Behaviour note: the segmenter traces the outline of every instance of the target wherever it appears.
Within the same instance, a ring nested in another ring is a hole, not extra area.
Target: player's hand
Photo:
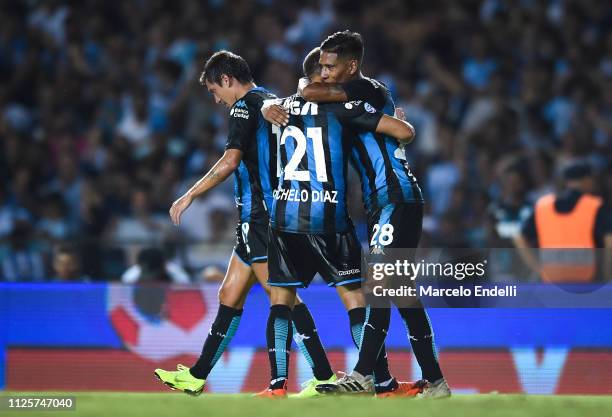
[[[175,201],[172,205],[169,211],[170,216],[172,221],[174,225],[178,226],[180,223],[180,219],[183,212],[192,204],[193,198],[190,194],[185,194]]]
[[[272,103],[262,105],[261,111],[264,119],[278,127],[282,127],[287,125],[289,121],[288,109],[286,109],[282,106],[278,104]]]
[[[298,84],[298,95],[301,97],[303,97],[303,91],[310,83],[311,82],[309,78],[305,77],[303,77],[299,79]]]
[[[396,107],[394,117],[401,120],[406,121],[406,115],[402,107]]]

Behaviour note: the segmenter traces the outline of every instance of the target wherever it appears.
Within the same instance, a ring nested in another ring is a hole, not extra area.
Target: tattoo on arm
[[[208,177],[209,180],[213,181],[219,178],[220,176],[216,169],[214,168],[213,168],[210,173]]]

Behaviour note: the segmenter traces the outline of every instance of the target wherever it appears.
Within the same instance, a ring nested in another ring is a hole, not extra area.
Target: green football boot
[[[329,384],[333,383],[337,380],[337,376],[333,373],[332,377],[326,380],[318,380],[314,377],[307,381],[301,384],[302,390],[298,393],[289,395],[289,398],[296,399],[300,399],[318,397],[325,396],[315,389],[317,385],[322,384]]]
[[[154,372],[156,377],[167,386],[174,390],[179,390],[191,395],[196,396],[201,394],[205,385],[206,380],[196,378],[190,374],[189,368],[180,364],[177,367],[177,371],[168,371],[161,369],[156,369]]]

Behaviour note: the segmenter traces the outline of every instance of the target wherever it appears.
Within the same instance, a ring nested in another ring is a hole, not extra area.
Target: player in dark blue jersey
[[[173,222],[178,225],[182,214],[195,198],[202,195],[222,182],[233,173],[235,178],[235,196],[240,218],[237,229],[237,241],[223,282],[219,290],[219,310],[204,345],[201,356],[192,368],[182,367],[177,371],[155,370],[156,375],[169,386],[190,393],[201,393],[208,375],[236,332],[241,318],[247,294],[255,282],[260,282],[269,294],[267,257],[268,243],[268,208],[272,206],[272,191],[276,186],[276,142],[270,126],[261,116],[260,109],[264,100],[276,97],[270,93],[254,84],[247,62],[239,56],[227,51],[221,51],[212,55],[206,63],[200,81],[214,96],[216,103],[221,103],[229,108],[229,130],[225,153],[206,175],[172,205],[170,213]],[[308,308],[298,298],[292,319],[297,334],[303,335],[297,342],[314,372],[313,387],[310,391],[315,392],[314,383],[335,379]]]
[[[369,244],[371,248],[416,248],[420,239],[423,213],[423,198],[416,179],[409,169],[404,150],[404,145],[380,134],[357,134],[353,141],[353,165],[361,177],[364,205],[368,214]],[[309,83],[307,79],[300,83],[300,92],[307,100],[318,102],[341,102],[353,100],[364,100],[387,114],[394,114],[394,104],[388,89],[378,81],[365,77],[361,71],[364,48],[361,36],[356,32],[344,31],[329,36],[321,45],[322,83]],[[422,370],[423,380],[416,385],[423,386],[423,396],[450,396],[450,391],[439,366],[432,331],[426,311],[422,308],[401,308],[397,307],[409,331],[409,339],[418,362]],[[355,368],[355,375],[370,375],[384,357],[383,353],[377,358],[389,326],[390,313],[389,309],[372,309],[369,314],[362,341],[359,360]],[[394,380],[380,381],[377,373],[377,391],[386,396],[413,394],[414,386],[400,385]]]
[[[364,101],[322,105],[307,102],[297,95],[284,100],[284,105],[288,110],[288,120],[282,130],[278,130],[280,147],[279,156],[280,175],[278,187],[273,193],[274,204],[271,213],[269,252],[271,299],[272,303],[267,329],[268,350],[272,373],[269,387],[258,395],[270,397],[283,396],[286,389],[291,333],[290,318],[297,287],[307,287],[318,272],[330,286],[336,287],[353,323],[352,312],[364,306],[363,296],[360,290],[361,276],[361,249],[348,213],[346,204],[347,170],[352,140],[352,130],[381,132],[392,135],[399,140],[410,141],[415,133],[407,122],[387,116]],[[305,61],[305,73],[314,78],[319,74],[316,56],[313,65],[308,64],[319,51],[312,51]],[[375,391],[372,376],[363,383],[362,389]],[[351,333],[355,336],[356,329],[351,325]]]

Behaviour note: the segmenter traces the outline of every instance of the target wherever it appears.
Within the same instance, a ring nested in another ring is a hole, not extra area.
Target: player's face
[[[322,51],[321,53],[319,62],[321,66],[321,77],[323,82],[332,83],[342,83],[348,81],[355,72],[354,69],[354,60],[347,60],[339,59],[338,54]]]
[[[314,74],[309,77],[311,82],[314,83],[318,83],[323,82],[322,78],[319,71],[319,73]]]
[[[218,84],[215,82],[212,83],[206,80],[206,86],[208,90],[214,97],[216,104],[222,104],[228,108],[231,108],[235,101],[235,95],[230,83],[226,76],[222,76],[221,84]]]

